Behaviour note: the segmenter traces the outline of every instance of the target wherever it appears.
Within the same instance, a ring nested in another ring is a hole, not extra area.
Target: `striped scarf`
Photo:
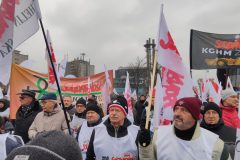
[[[34,99],[30,104],[26,106],[22,106],[22,113],[25,117],[27,113],[33,108],[35,101]]]

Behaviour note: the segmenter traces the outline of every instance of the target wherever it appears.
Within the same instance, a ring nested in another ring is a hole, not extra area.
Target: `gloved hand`
[[[147,144],[143,147],[145,147],[148,146],[150,143],[151,142],[150,131],[144,128],[142,128],[140,132],[139,138],[139,142],[141,145],[142,147],[144,142],[145,143]]]

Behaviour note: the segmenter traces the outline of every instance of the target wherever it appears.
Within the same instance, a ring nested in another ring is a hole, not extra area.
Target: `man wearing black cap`
[[[174,160],[180,159],[193,160],[227,160],[231,159],[228,151],[222,140],[217,137],[219,136],[205,129],[201,128],[198,122],[199,116],[200,115],[201,101],[197,98],[191,97],[187,97],[178,100],[175,104],[173,108],[174,115],[173,116],[173,125],[163,126],[159,126],[158,130],[154,131],[154,136],[152,142],[151,140],[149,131],[145,129],[141,129],[141,132],[139,138],[139,146],[140,160],[146,159],[153,160],[161,160],[165,159]]]
[[[125,158],[134,160],[138,160],[138,149],[137,145],[139,128],[131,123],[127,118],[128,108],[127,101],[123,96],[118,96],[112,103],[109,107],[109,118],[104,122],[98,125],[93,131],[90,140],[86,155],[86,160],[105,159],[110,159],[108,160],[117,159],[125,159]]]
[[[31,91],[27,90],[23,90],[22,94],[21,92],[16,95],[20,95],[20,101],[21,105],[16,114],[15,126],[15,130],[14,134],[17,135],[21,136],[24,142],[25,143],[26,143],[30,140],[28,136],[28,130],[35,118],[38,113],[42,111],[42,109],[39,104],[37,100],[36,102],[35,95],[35,93]]]
[[[48,131],[52,130],[56,130],[63,131],[67,134],[69,134],[69,131],[64,112],[60,106],[58,106],[56,94],[52,93],[48,93],[44,95],[38,100],[39,100],[43,109],[43,111],[38,114],[34,120],[28,131],[29,137],[31,139],[35,138],[38,134]],[[73,127],[71,122],[70,117],[68,113],[66,113],[68,118],[69,125],[71,130],[72,133],[73,131]]]
[[[225,125],[224,126],[224,122],[222,118],[222,114],[220,109],[218,105],[217,104],[213,102],[209,102],[204,108],[203,113],[203,119],[200,126],[220,136],[218,137],[225,143],[232,158],[233,160],[234,158],[235,151],[236,133],[236,128]]]
[[[79,145],[82,152],[82,156],[84,160],[86,159],[86,154],[90,139],[91,135],[92,132],[95,127],[99,125],[102,121],[101,117],[100,116],[99,106],[95,105],[97,104],[91,104],[91,103],[87,105],[86,112],[86,117],[87,121],[84,121],[82,125],[82,126],[79,127],[77,134],[76,140],[77,140]]]
[[[77,132],[79,128],[83,123],[85,120],[86,122],[86,101],[82,98],[81,98],[77,100],[76,105],[76,112],[73,116],[72,125],[73,123],[74,130],[74,134],[73,132],[74,138],[77,136]]]

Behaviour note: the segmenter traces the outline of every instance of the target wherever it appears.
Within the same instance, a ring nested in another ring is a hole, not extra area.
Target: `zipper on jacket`
[[[115,138],[117,138],[117,135],[119,127],[116,129],[114,126],[115,132]]]

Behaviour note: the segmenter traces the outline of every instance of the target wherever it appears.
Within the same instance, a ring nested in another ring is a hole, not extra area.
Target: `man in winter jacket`
[[[222,114],[220,109],[218,105],[213,102],[209,102],[204,108],[203,113],[203,119],[200,125],[201,127],[206,129],[218,135],[221,140],[224,141],[224,142],[227,147],[232,159],[234,159],[235,150],[236,134],[236,128],[235,128],[225,125],[221,117],[222,117]]]
[[[86,154],[90,139],[91,135],[92,132],[95,127],[99,125],[102,121],[101,117],[100,116],[99,106],[95,105],[97,104],[91,104],[91,103],[87,105],[86,112],[86,117],[87,121],[83,122],[83,125],[79,127],[77,134],[76,141],[77,139],[80,148],[82,152],[82,156],[84,160],[86,159]]]
[[[74,105],[72,105],[72,97],[68,95],[64,95],[63,97],[63,101],[65,108],[66,106],[66,111],[67,111],[71,118],[71,121],[73,119],[73,115],[76,113],[76,109]]]
[[[10,109],[9,106],[9,101],[5,99],[0,99],[0,116],[9,118]]]
[[[112,103],[109,107],[109,117],[104,123],[100,124],[93,130],[86,155],[86,160],[105,159],[110,159],[108,160],[117,159],[127,159],[138,160],[138,149],[137,145],[139,128],[131,123],[126,117],[128,112],[128,108],[127,101],[124,97],[118,96]]]
[[[235,128],[240,128],[240,120],[238,116],[237,108],[237,104],[238,100],[237,97],[237,93],[234,91],[230,89],[227,89],[221,92],[223,93],[221,94],[222,98],[221,100],[220,107],[222,110],[222,118],[224,122],[224,124]]]
[[[43,109],[44,110],[37,115],[29,129],[28,134],[29,132],[29,138],[32,139],[34,138],[40,133],[52,130],[56,130],[63,131],[67,134],[69,134],[69,131],[65,117],[64,112],[61,108],[57,103],[57,99],[56,94],[52,93],[48,93],[44,95],[38,100],[41,100],[41,105]],[[71,130],[72,133],[73,131],[73,129],[71,121],[69,116],[66,112]]]
[[[147,102],[144,94],[141,94],[139,98],[139,99],[135,105],[136,106],[134,106],[137,111],[137,116],[136,121],[138,122],[135,122],[135,124],[140,125],[140,121],[142,114],[142,113],[146,106],[148,106],[148,102]]]
[[[80,127],[83,123],[85,120],[86,122],[86,101],[82,98],[81,98],[77,100],[76,105],[76,112],[73,116],[73,120],[72,122],[74,129],[74,134],[73,132],[74,138],[77,136],[77,132]]]
[[[42,109],[38,101],[36,101],[35,97],[35,93],[31,91],[27,90],[23,90],[23,92],[21,93],[16,94],[19,95],[21,105],[16,114],[15,125],[15,130],[14,134],[17,135],[21,136],[24,142],[25,143],[26,143],[30,140],[28,136],[28,132],[29,128],[34,120],[37,114],[42,111]]]
[[[200,114],[201,102],[198,98],[190,97],[185,97],[177,101],[173,109],[174,114],[173,117],[173,125],[161,126],[154,132],[154,136],[152,142],[150,136],[149,131],[145,129],[141,129],[139,137],[139,152],[140,160],[157,160],[168,159],[170,160],[183,159],[210,160],[208,159],[217,160],[227,160],[231,159],[228,151],[222,140],[217,137],[219,136],[205,129],[201,128],[198,122],[199,116]]]

